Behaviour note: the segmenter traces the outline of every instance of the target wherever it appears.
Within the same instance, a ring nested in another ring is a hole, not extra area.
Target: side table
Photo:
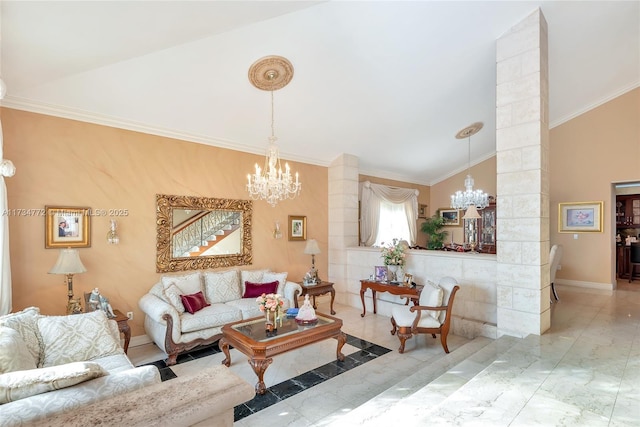
[[[424,286],[422,285],[417,285],[414,287],[407,287],[389,282],[371,281],[373,280],[362,279],[364,280],[360,280],[361,284],[360,296],[362,301],[363,311],[360,317],[364,317],[366,313],[366,309],[364,296],[367,289],[372,290],[373,311],[375,315],[377,313],[376,300],[376,292],[387,292],[394,295],[411,295],[416,297],[412,298],[414,305],[417,305],[420,294]],[[405,306],[410,302],[408,297]]]
[[[120,311],[114,308],[114,313],[116,317],[112,319],[117,322],[119,331],[124,335],[124,350],[125,354],[127,353],[131,337],[131,332],[130,328],[128,324],[128,317]]]
[[[317,310],[316,300],[316,296],[323,295],[327,293],[331,293],[331,297],[330,310],[332,315],[336,314],[333,307],[334,303],[335,295],[334,283],[332,282],[322,281],[314,285],[306,285],[302,282],[297,282],[302,288],[302,292],[300,296],[308,295],[313,298],[313,308]],[[298,301],[295,297],[295,307],[298,308]]]

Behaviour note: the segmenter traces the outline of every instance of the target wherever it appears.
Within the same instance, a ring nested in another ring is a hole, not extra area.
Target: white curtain
[[[11,313],[12,305],[11,277],[9,246],[9,230],[8,215],[4,214],[8,209],[6,186],[4,181],[4,177],[12,177],[15,173],[15,167],[11,161],[3,159],[3,147],[2,124],[0,118],[0,315]],[[0,99],[4,98],[6,91],[4,83],[0,78]]]
[[[409,189],[386,186],[365,181],[360,184],[361,218],[360,228],[361,234],[361,243],[366,246],[372,246],[376,239],[376,235],[379,225],[380,204],[382,200],[392,203],[405,205],[404,206],[407,217],[407,223],[410,233],[411,245],[415,245],[417,232],[417,227],[418,205],[417,198],[419,191],[415,189]]]

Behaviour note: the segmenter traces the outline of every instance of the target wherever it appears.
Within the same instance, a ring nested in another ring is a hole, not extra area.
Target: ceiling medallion
[[[476,134],[478,132],[483,128],[483,123],[481,122],[475,122],[469,126],[459,131],[456,135],[456,139],[464,139]]]
[[[264,57],[258,60],[251,65],[249,70],[248,77],[252,85],[259,89],[267,91],[273,91],[278,90],[284,87],[291,81],[294,72],[292,64],[285,58],[280,56],[273,55]]]

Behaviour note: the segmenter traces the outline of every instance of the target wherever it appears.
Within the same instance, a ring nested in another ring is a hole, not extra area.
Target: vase
[[[399,265],[388,265],[388,269],[389,273],[388,281],[395,281],[397,280],[397,276],[396,274],[398,270]]]
[[[275,328],[275,313],[272,321],[272,316],[269,314],[271,313],[269,310],[265,310],[265,319],[266,317],[265,324],[265,330],[269,332],[273,331]]]

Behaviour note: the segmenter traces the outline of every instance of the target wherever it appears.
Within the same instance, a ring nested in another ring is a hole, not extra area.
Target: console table
[[[410,287],[403,286],[399,284],[388,282],[374,281],[365,279],[360,281],[361,283],[360,297],[362,302],[363,310],[361,317],[364,317],[366,313],[366,308],[364,299],[364,295],[367,289],[371,289],[373,302],[373,311],[375,315],[377,311],[376,302],[376,292],[387,292],[396,295],[416,295],[412,299],[415,305],[417,303],[420,293],[423,289],[423,285],[418,285]],[[409,303],[409,299],[408,297],[405,305]]]

